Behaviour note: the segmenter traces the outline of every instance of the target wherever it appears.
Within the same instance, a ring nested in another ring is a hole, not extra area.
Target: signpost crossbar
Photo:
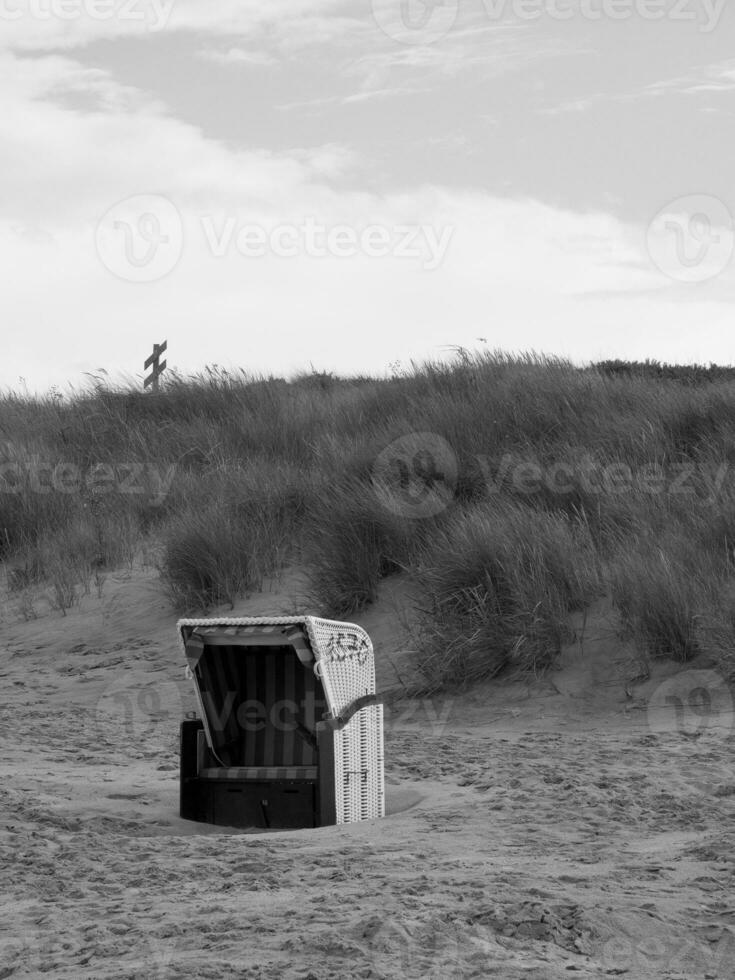
[[[159,387],[159,379],[167,366],[166,360],[159,362],[160,357],[167,349],[167,342],[166,340],[161,344],[153,344],[153,352],[146,360],[144,364],[144,370],[152,366],[152,371],[148,376],[144,378],[144,388],[152,387],[153,391],[158,391]]]

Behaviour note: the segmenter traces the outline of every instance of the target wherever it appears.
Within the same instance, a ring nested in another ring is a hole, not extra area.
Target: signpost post
[[[144,370],[152,366],[152,371],[144,380],[144,389],[150,385],[155,393],[159,390],[159,378],[168,365],[166,361],[159,363],[159,358],[167,349],[167,340],[160,344],[154,344],[153,353],[147,359],[144,364]]]

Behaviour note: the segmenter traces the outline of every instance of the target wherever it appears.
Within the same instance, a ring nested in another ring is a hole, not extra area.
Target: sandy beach
[[[395,605],[382,600],[361,619],[375,642],[379,684],[386,696],[387,816],[384,820],[317,830],[262,834],[189,823],[178,817],[178,724],[195,705],[175,638],[175,618],[151,569],[109,577],[101,597],[88,596],[65,616],[37,602],[37,618],[26,621],[12,598],[3,604],[1,654],[3,675],[0,846],[2,872],[0,978],[297,978],[490,977],[547,980],[572,976],[696,980],[735,974],[735,905],[733,901],[735,778],[732,756],[732,707],[726,687],[718,692],[706,665],[691,665],[683,672],[663,661],[648,679],[635,679],[635,659],[614,637],[603,608],[589,619],[582,640],[565,651],[558,670],[537,679],[500,680],[455,696],[408,701],[397,698],[397,674],[407,675]],[[299,607],[297,579],[287,578],[238,605],[237,614],[290,613]],[[706,679],[714,696],[705,715],[691,708],[691,690]]]

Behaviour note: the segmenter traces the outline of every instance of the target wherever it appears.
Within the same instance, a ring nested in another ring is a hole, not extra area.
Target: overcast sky
[[[33,389],[84,383],[86,371],[140,376],[153,343],[168,339],[168,363],[186,372],[214,363],[281,375],[304,369],[383,373],[396,363],[444,355],[451,345],[546,351],[582,361],[610,356],[729,363],[735,360],[735,266],[731,212],[735,212],[735,10],[720,0],[373,0],[155,0],[0,0],[0,242],[4,343],[0,385]]]

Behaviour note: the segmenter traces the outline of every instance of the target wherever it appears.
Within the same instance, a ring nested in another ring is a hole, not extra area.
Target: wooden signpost
[[[152,366],[152,371],[144,380],[144,389],[151,385],[154,392],[158,391],[159,387],[159,378],[168,365],[166,361],[159,363],[159,358],[167,349],[167,340],[160,344],[154,344],[153,353],[147,359],[144,364],[144,370]]]

